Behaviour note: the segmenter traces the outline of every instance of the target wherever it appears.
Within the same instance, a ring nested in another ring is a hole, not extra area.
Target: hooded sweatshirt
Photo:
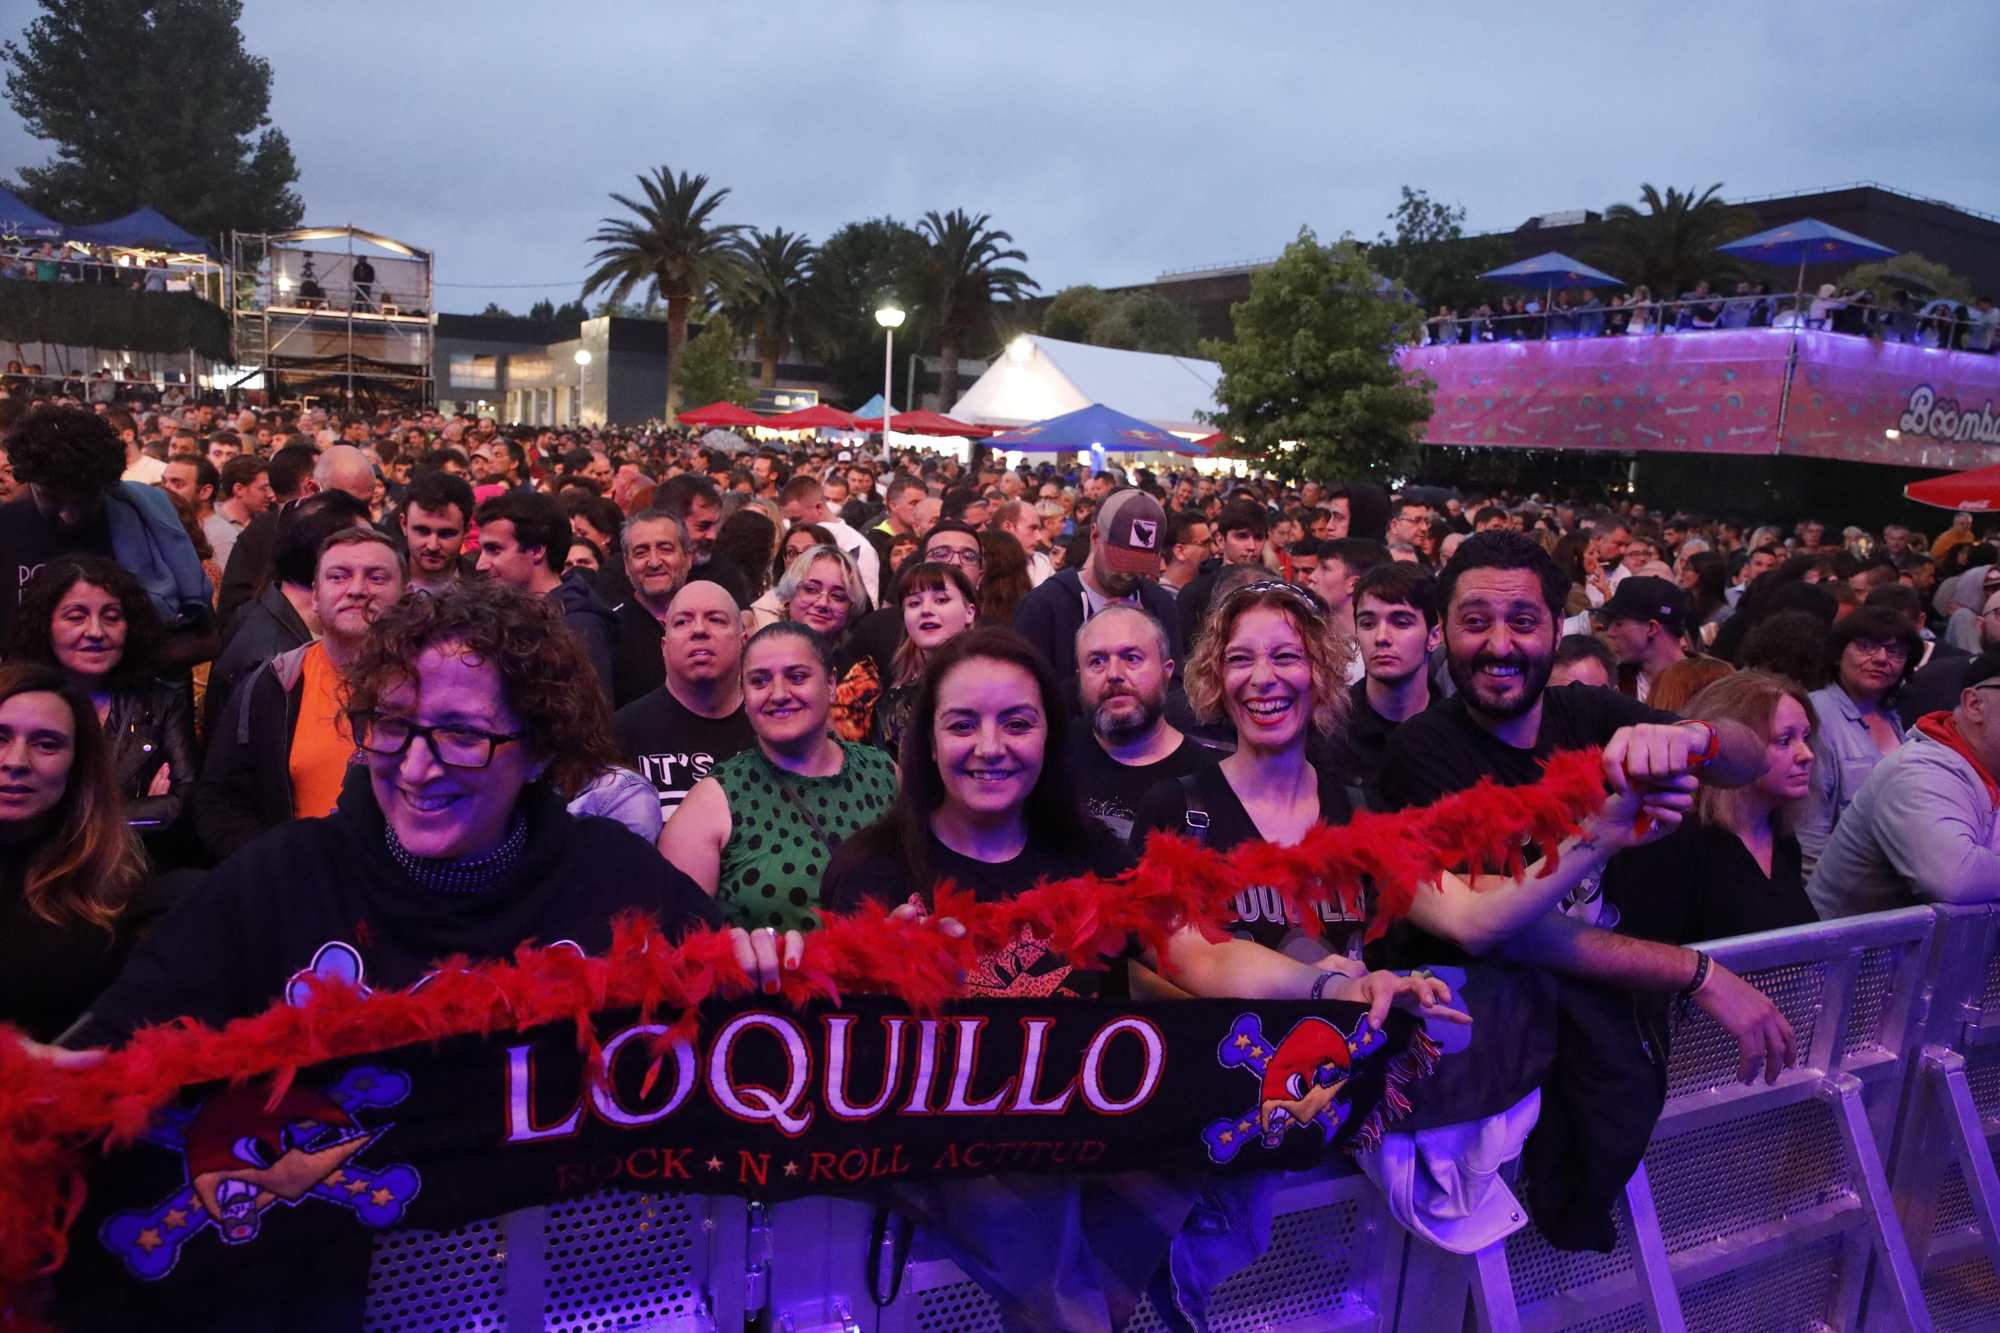
[[[558,586],[546,595],[562,608],[566,622],[582,638],[607,700],[613,697],[613,652],[620,627],[617,612],[596,590],[582,569],[568,571]]]

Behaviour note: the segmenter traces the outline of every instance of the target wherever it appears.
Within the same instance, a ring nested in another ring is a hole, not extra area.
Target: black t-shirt
[[[1329,952],[1357,957],[1367,912],[1349,917],[1333,905],[1321,905],[1317,929],[1290,920],[1283,897],[1266,886],[1251,886],[1238,894],[1233,904],[1237,917],[1225,927],[1231,934],[1308,961],[1317,961]],[[1202,844],[1223,853],[1244,842],[1265,841],[1221,768],[1212,764],[1193,773],[1192,782],[1209,819]],[[1156,784],[1140,802],[1132,835],[1133,846],[1141,847],[1147,834],[1158,830],[1194,836],[1186,820],[1189,809],[1186,785],[1176,778]],[[1353,817],[1345,782],[1333,771],[1318,769],[1320,822],[1342,826]]]
[[[1428,806],[1445,795],[1471,787],[1486,776],[1505,786],[1528,785],[1541,779],[1543,762],[1556,753],[1605,745],[1619,728],[1646,723],[1674,724],[1682,720],[1677,715],[1652,708],[1605,686],[1566,685],[1547,689],[1543,695],[1543,712],[1535,746],[1524,751],[1496,738],[1473,720],[1462,693],[1402,723],[1388,740],[1380,778],[1381,792],[1392,809]]]
[[[622,709],[639,701],[662,686],[666,677],[662,648],[665,630],[658,618],[629,592],[616,609],[619,625],[612,655],[612,688],[614,708]]]
[[[1112,758],[1090,732],[1081,728],[1072,744],[1071,767],[1075,787],[1082,796],[1085,812],[1109,828],[1122,841],[1130,841],[1141,801],[1155,786],[1218,763],[1226,751],[1187,735],[1178,747],[1163,759],[1144,765],[1126,765]]]
[[[0,631],[9,627],[21,588],[45,562],[65,555],[88,554],[113,558],[109,526],[101,508],[83,528],[73,531],[58,527],[44,517],[30,494],[0,506]]]
[[[932,882],[950,881],[972,892],[979,903],[1010,900],[1040,883],[1093,874],[1108,878],[1130,869],[1134,859],[1124,845],[1108,833],[1091,837],[1083,847],[1058,847],[1031,836],[1022,853],[1005,862],[991,863],[973,859],[949,848],[931,832],[928,845]],[[981,958],[978,969],[966,979],[969,993],[980,998],[1051,996],[1121,998],[1127,994],[1125,958],[1113,959],[1105,971],[1076,969],[1046,944],[1025,934],[1009,946]],[[850,912],[869,900],[893,910],[915,898],[928,907],[932,904],[931,885],[916,885],[899,856],[888,851],[830,872],[821,892],[825,911]]]
[[[1362,789],[1370,806],[1379,804],[1378,785],[1390,738],[1404,724],[1386,719],[1370,704],[1367,693],[1367,681],[1363,679],[1350,686],[1350,709],[1346,724],[1333,746],[1330,762],[1352,786]],[[1431,707],[1439,702],[1433,693]]]
[[[1647,723],[1670,724],[1682,721],[1677,715],[1652,708],[1610,688],[1574,684],[1546,689],[1536,744],[1532,749],[1519,749],[1496,738],[1473,721],[1462,693],[1404,722],[1390,738],[1378,786],[1388,809],[1429,806],[1444,796],[1470,788],[1487,776],[1504,786],[1529,785],[1541,779],[1544,761],[1557,753],[1605,745],[1621,727]],[[1461,964],[1469,958],[1457,945],[1434,936],[1405,920],[1392,924],[1381,951],[1370,953],[1370,965],[1402,967],[1430,964]],[[1603,909],[1601,872],[1587,877],[1567,897],[1561,910],[1591,925],[1615,926],[1616,914]]]
[[[1766,876],[1740,838],[1728,828],[1688,820],[1661,841],[1622,852],[1608,864],[1604,878],[1604,898],[1619,911],[1618,932],[1635,937],[1680,945],[1814,922],[1819,918],[1805,892],[1799,840],[1783,833],[1774,839],[1771,875]]]
[[[614,717],[614,733],[622,754],[658,791],[663,818],[670,818],[696,782],[705,777],[714,765],[755,745],[755,737],[742,706],[723,718],[711,718],[692,712],[663,686],[619,710]]]
[[[116,978],[129,941],[122,929],[108,930],[76,917],[54,924],[31,910],[24,899],[22,856],[11,851],[0,856],[0,1021],[18,1026],[33,1040],[48,1043],[67,1029]]]

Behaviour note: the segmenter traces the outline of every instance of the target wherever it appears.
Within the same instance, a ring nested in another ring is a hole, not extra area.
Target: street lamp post
[[[588,348],[579,348],[574,355],[574,360],[579,369],[579,382],[575,416],[577,425],[583,425],[584,403],[584,393],[587,382],[588,367],[592,360],[592,355]]]
[[[894,330],[904,323],[906,316],[904,311],[892,305],[885,305],[876,311],[875,316],[878,322],[885,330],[885,358],[883,404],[883,457],[886,462],[890,457],[889,435],[893,413],[892,399],[894,354],[893,349]]]

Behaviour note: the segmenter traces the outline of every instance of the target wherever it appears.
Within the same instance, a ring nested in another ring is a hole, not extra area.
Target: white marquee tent
[[[1192,440],[1212,433],[1214,428],[1199,421],[1196,412],[1217,410],[1213,393],[1221,368],[1211,361],[1079,344],[1036,335],[1018,337],[949,411],[958,420],[998,427],[1022,427],[1098,403]]]

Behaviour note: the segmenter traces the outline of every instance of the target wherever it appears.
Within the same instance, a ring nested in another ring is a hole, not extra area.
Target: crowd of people
[[[442,957],[504,958],[526,940],[605,948],[613,914],[638,908],[673,936],[700,924],[729,929],[745,968],[772,985],[825,917],[875,902],[933,928],[934,887],[947,880],[990,902],[1065,876],[1124,873],[1159,832],[1224,851],[1248,842],[1294,844],[1316,825],[1429,804],[1481,782],[1532,784],[1555,752],[1603,747],[1605,810],[1516,875],[1481,865],[1443,876],[1383,938],[1368,942],[1372,897],[1301,920],[1271,890],[1243,889],[1222,941],[1186,926],[1161,956],[1138,949],[1086,971],[1026,933],[967,977],[973,996],[1346,998],[1454,1022],[1456,998],[1431,967],[1499,957],[1640,1007],[1600,1011],[1590,1059],[1663,1089],[1670,996],[1701,1008],[1737,1038],[1743,1078],[1773,1078],[1799,1054],[1776,1006],[1697,947],[1705,940],[1912,903],[2000,900],[2000,536],[1960,516],[1936,535],[1647,512],[1643,507],[1156,472],[974,463],[916,450],[887,460],[867,438],[719,451],[671,431],[555,431],[415,411],[352,415],[194,406],[158,415],[2,398],[0,462],[0,1012],[50,1061],[86,1063],[142,1025],[186,1017],[217,1025],[292,997],[332,954],[358,985],[408,987]]]
[[[1644,284],[1602,300],[1594,289],[1563,290],[1541,296],[1485,301],[1464,310],[1444,303],[1425,321],[1424,342],[1434,345],[1687,333],[1720,329],[1807,328],[1925,346],[1990,354],[2000,347],[2000,309],[1988,295],[1966,302],[1891,289],[1879,296],[1867,288],[1840,288],[1828,282],[1809,294],[1773,293],[1769,283],[1740,281],[1726,294],[1702,280],[1678,296],[1655,296]]]

